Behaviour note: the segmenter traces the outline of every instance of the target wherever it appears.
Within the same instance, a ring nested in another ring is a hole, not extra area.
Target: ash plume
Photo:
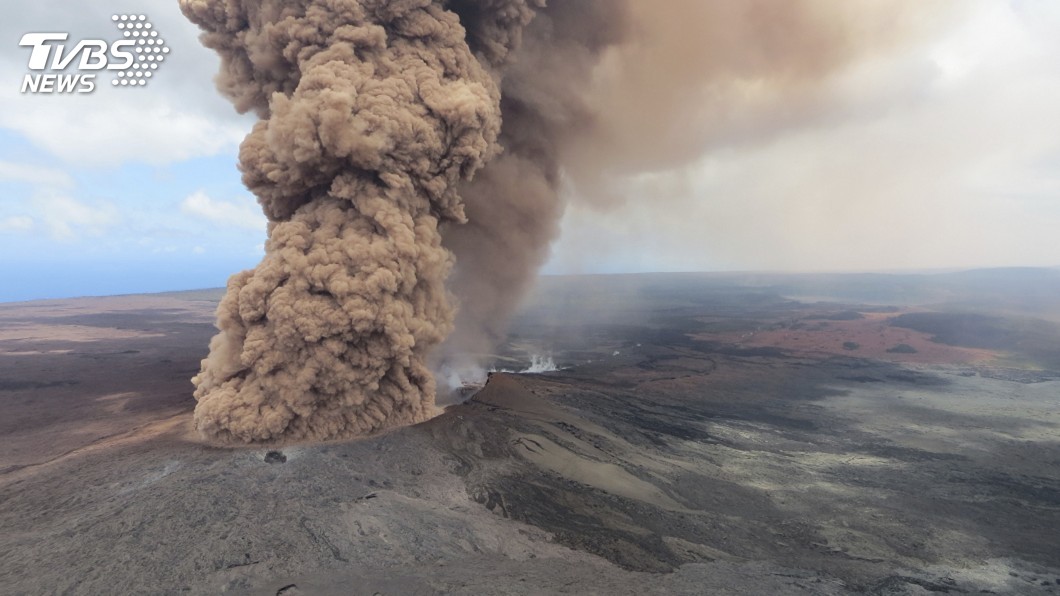
[[[499,150],[500,94],[495,80],[469,50],[459,18],[435,1],[301,1],[181,0],[185,15],[205,30],[201,40],[223,57],[218,86],[242,111],[253,110],[262,118],[241,146],[240,163],[246,185],[257,197],[270,220],[265,258],[257,268],[232,276],[218,312],[218,329],[196,383],[195,425],[204,436],[217,440],[255,442],[346,437],[427,419],[434,413],[434,380],[425,363],[428,352],[452,330],[453,308],[444,284],[453,260],[441,243],[440,223],[466,221],[456,183],[467,180]]]
[[[888,3],[854,3],[877,8],[863,12],[826,0],[755,1],[529,0],[180,0],[184,14],[203,29],[202,42],[222,56],[218,86],[240,112],[253,111],[261,118],[241,146],[240,164],[245,184],[257,197],[270,221],[265,258],[257,268],[232,276],[218,312],[218,332],[197,378],[195,424],[204,437],[225,442],[262,442],[349,437],[426,419],[436,412],[432,368],[471,366],[503,336],[506,324],[546,258],[564,209],[563,189],[600,206],[616,201],[612,186],[627,176],[678,165],[730,135],[766,131],[825,102],[821,81],[853,56],[909,32],[895,18],[879,19]]]
[[[500,140],[505,151],[470,182],[462,185],[469,223],[445,229],[444,243],[457,256],[451,286],[461,305],[455,331],[441,348],[440,357],[452,371],[480,371],[479,361],[505,336],[506,324],[547,259],[567,201],[580,201],[596,209],[611,209],[627,199],[622,188],[640,175],[677,170],[714,148],[767,140],[779,132],[823,116],[835,101],[831,78],[852,62],[892,49],[945,23],[957,12],[958,3],[881,2],[876,0],[836,3],[829,0],[717,0],[552,0],[540,7],[506,57],[501,73],[503,125]],[[468,27],[470,41],[475,48],[481,7],[504,3],[467,1],[450,3]],[[659,204],[655,222],[660,228],[682,215],[666,209],[664,192],[641,199]]]

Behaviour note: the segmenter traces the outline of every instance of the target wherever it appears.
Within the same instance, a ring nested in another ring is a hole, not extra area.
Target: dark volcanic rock
[[[286,463],[287,459],[286,455],[279,451],[268,451],[264,457],[264,462],[272,464],[281,463]]]
[[[615,317],[590,300],[573,300],[574,323],[564,309],[533,307],[512,331],[518,339],[501,348],[501,363],[527,361],[530,349],[553,353],[566,370],[538,375],[495,374],[472,399],[421,425],[347,443],[223,449],[201,444],[189,427],[192,376],[210,335],[213,303],[190,298],[119,298],[0,308],[0,322],[44,329],[34,337],[0,341],[0,433],[6,449],[0,465],[0,588],[4,593],[509,594],[569,593],[646,594],[1054,593],[1060,522],[1060,424],[1054,379],[1047,373],[984,364],[968,377],[969,366],[902,365],[846,355],[810,356],[767,346],[751,349],[727,343],[723,337],[822,311],[766,293],[760,297],[683,277],[670,296],[656,278],[641,292],[635,278],[591,283],[577,297],[601,284],[628,284],[634,296]],[[566,299],[561,281],[549,280],[552,300]],[[874,312],[845,304],[829,311]]]

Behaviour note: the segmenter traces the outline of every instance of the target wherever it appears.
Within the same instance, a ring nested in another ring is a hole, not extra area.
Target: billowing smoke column
[[[196,383],[195,425],[205,437],[229,443],[350,437],[426,419],[435,413],[432,369],[470,366],[503,335],[505,325],[545,257],[563,211],[559,189],[567,184],[585,199],[605,205],[622,177],[682,164],[719,139],[760,134],[820,105],[819,82],[853,55],[908,27],[889,2],[859,2],[867,16],[833,0],[669,0],[451,0],[180,0],[183,13],[205,31],[201,40],[223,58],[218,85],[241,112],[253,110],[261,119],[241,146],[240,163],[246,185],[257,195],[270,222],[265,258],[257,268],[233,276],[218,312],[218,329]]]
[[[563,208],[560,195],[563,148],[579,135],[590,135],[595,121],[585,94],[602,52],[620,41],[625,34],[627,8],[622,0],[559,0],[539,9],[510,54],[491,52],[490,7],[495,8],[505,2],[453,2],[451,8],[459,13],[469,32],[469,44],[481,54],[492,56],[494,66],[501,66],[503,126],[500,141],[505,151],[460,190],[467,207],[468,224],[448,228],[443,239],[457,258],[451,286],[460,303],[456,329],[439,352],[442,368],[460,375],[478,369],[479,358],[503,338],[506,326],[548,255],[548,246],[558,234]]]
[[[423,420],[433,415],[435,385],[425,357],[451,331],[454,310],[444,285],[453,260],[442,244],[440,223],[466,221],[456,185],[467,180],[499,150],[500,94],[496,81],[470,52],[458,16],[435,1],[395,1],[181,0],[184,13],[206,31],[202,42],[220,52],[223,62],[219,85],[241,110],[254,109],[261,118],[241,147],[240,162],[246,185],[256,194],[270,220],[265,259],[257,268],[232,277],[218,313],[219,330],[196,383],[195,425],[204,436],[223,441],[266,441],[344,437]],[[514,25],[523,19],[516,10]]]

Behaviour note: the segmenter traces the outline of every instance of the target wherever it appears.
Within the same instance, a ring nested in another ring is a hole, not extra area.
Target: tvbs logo
[[[96,79],[102,72],[113,73],[111,85],[117,87],[145,87],[152,78],[171,50],[144,15],[113,15],[112,20],[123,37],[113,41],[98,39],[85,39],[71,45],[68,34],[60,32],[28,33],[22,36],[18,45],[31,48],[27,73],[22,82],[21,92],[35,94],[92,93],[96,88]]]

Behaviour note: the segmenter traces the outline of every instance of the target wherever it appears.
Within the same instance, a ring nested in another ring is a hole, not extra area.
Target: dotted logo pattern
[[[145,86],[165,59],[170,50],[149,21],[145,15],[115,14],[111,18],[124,37],[136,42],[135,50],[136,58],[133,64],[124,70],[117,72],[116,78],[112,80],[112,86],[139,87]]]

